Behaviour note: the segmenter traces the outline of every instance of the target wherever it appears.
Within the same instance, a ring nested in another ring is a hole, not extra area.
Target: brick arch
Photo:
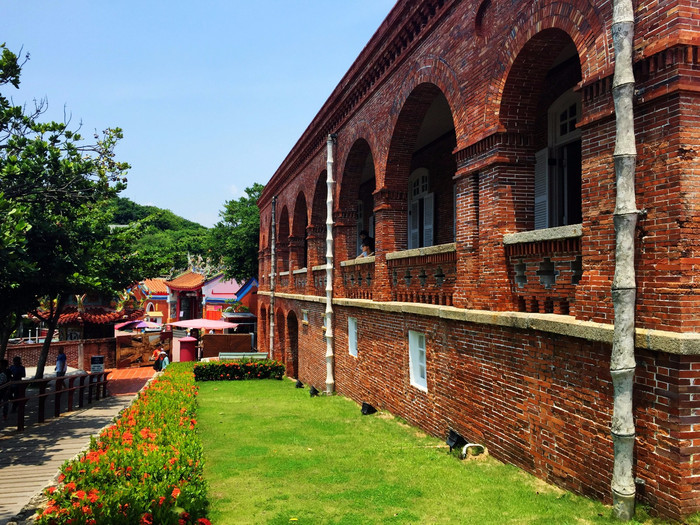
[[[294,208],[294,213],[291,219],[291,226],[290,231],[292,236],[298,236],[303,237],[306,233],[306,228],[309,220],[307,200],[306,196],[304,192],[298,192]]]
[[[286,376],[294,378],[298,378],[298,365],[299,353],[298,349],[299,329],[299,324],[298,319],[294,310],[290,310],[287,314],[286,320],[287,344],[284,350],[286,356],[285,360],[286,368]]]
[[[269,325],[268,310],[264,304],[261,304],[258,315],[259,329],[260,336],[258,340],[258,347],[259,351],[264,352],[268,352],[269,340],[269,331],[268,333]]]
[[[539,34],[547,30],[557,29],[567,34],[574,44],[581,64],[582,77],[585,81],[587,71],[599,70],[599,64],[593,64],[597,60],[609,61],[610,42],[601,12],[585,0],[573,3],[548,0],[542,3],[532,3],[529,9],[518,14],[512,25],[513,29],[500,47],[500,52],[489,70],[502,72],[498,80],[489,82],[483,105],[483,122],[488,128],[490,122],[494,122],[492,116],[496,116],[496,121],[500,121],[504,90],[519,57],[529,43]]]
[[[502,91],[499,113],[501,127],[507,131],[522,132],[530,127],[539,118],[546,118],[546,109],[550,104],[540,107],[539,100],[542,95],[548,92],[556,92],[559,86],[545,85],[544,79],[552,67],[550,62],[542,60],[542,56],[554,56],[573,41],[567,33],[559,29],[550,28],[539,32],[527,42],[513,62]],[[558,92],[551,97],[550,103],[562,92]],[[579,69],[576,73],[580,82],[580,56],[579,59]]]
[[[337,165],[344,167],[336,173],[336,183],[335,210],[341,209],[340,201],[344,193],[344,188],[346,184],[346,173],[349,166],[355,161],[350,157],[356,155],[356,145],[362,142],[366,143],[373,156],[375,175],[378,172],[376,163],[377,159],[376,152],[380,151],[379,143],[375,129],[366,119],[363,119],[353,122],[352,133],[348,135],[340,134],[338,146],[339,156],[337,160]]]
[[[411,161],[417,136],[428,109],[437,95],[446,95],[439,85],[432,83],[420,83],[407,96],[395,123],[386,160],[386,168],[382,174],[381,170],[377,178],[377,190],[386,189],[403,193],[406,189],[406,181],[411,169]],[[454,124],[454,111],[449,99],[447,99]]]
[[[391,129],[396,129],[400,115],[404,112],[405,106],[418,87],[424,84],[431,84],[437,87],[445,97],[450,108],[457,137],[465,135],[468,130],[466,129],[467,121],[455,119],[456,109],[465,106],[466,102],[463,97],[458,75],[452,66],[442,57],[436,55],[428,54],[417,58],[399,82],[400,90],[395,95],[393,104],[390,113],[394,120],[391,124]],[[385,188],[385,180],[382,174],[382,170],[376,170],[381,180],[378,179],[378,188]],[[385,159],[387,166],[389,161]]]
[[[339,192],[336,204],[336,209],[341,212],[347,205],[348,199],[356,199],[359,188],[362,172],[367,156],[371,155],[374,165],[375,159],[370,145],[363,137],[354,141],[345,158],[344,166],[341,175],[342,179],[338,185]],[[375,174],[375,181],[377,172],[375,164],[374,168]]]
[[[326,180],[327,176],[327,171],[323,170],[317,178],[315,183],[311,209],[311,220],[310,225],[313,227],[319,227],[323,226],[325,229],[325,224],[327,212],[326,202],[327,198],[327,184]]]
[[[285,350],[286,346],[286,315],[284,310],[280,307],[278,307],[275,312],[275,328],[276,332],[274,335],[274,341],[276,341],[275,347],[272,351],[272,358],[280,361],[286,364],[286,354]]]

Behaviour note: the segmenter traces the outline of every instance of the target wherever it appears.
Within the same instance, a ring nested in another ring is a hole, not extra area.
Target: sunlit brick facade
[[[611,89],[613,69],[611,3],[598,0],[525,2],[433,0],[399,1],[269,182],[261,198],[259,340],[263,351],[269,346],[271,281],[274,275],[274,356],[287,362],[288,374],[323,390],[327,381],[324,318],[326,295],[326,224],[330,218],[333,234],[333,368],[336,392],[395,413],[441,438],[451,429],[487,446],[492,455],[578,493],[610,501],[612,385],[609,370],[613,315],[610,286],[614,269],[614,175],[612,157],[615,129]],[[657,513],[678,519],[700,509],[700,260],[700,1],[662,3],[640,0],[636,5],[635,47],[637,166],[637,206],[641,211],[637,233],[637,370],[635,386],[636,447],[635,475],[645,483],[637,493]],[[332,217],[327,218],[326,139],[336,133]],[[358,260],[360,230],[368,230],[375,240],[375,256]],[[411,377],[414,356],[424,359],[425,387]],[[276,269],[271,268],[272,197],[276,197],[275,242]],[[425,348],[409,349],[409,332],[417,334]],[[358,329],[349,339],[348,326]],[[356,342],[357,357],[348,349]]]

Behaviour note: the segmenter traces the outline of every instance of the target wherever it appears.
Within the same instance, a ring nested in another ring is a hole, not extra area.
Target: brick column
[[[373,289],[373,299],[380,301],[391,301],[391,277],[385,254],[407,249],[407,191],[381,189],[374,192],[375,236],[375,265]]]
[[[479,211],[479,177],[478,173],[462,170],[456,174],[456,235],[455,239],[457,252],[456,263],[456,280],[453,301],[454,306],[465,308],[474,308],[473,299],[479,274],[479,233],[478,229]]]

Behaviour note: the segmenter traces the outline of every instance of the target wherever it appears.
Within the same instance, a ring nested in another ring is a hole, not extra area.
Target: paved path
[[[83,409],[63,414],[58,418],[53,418],[42,424],[29,424],[23,432],[3,432],[0,436],[0,525],[6,524],[29,503],[33,497],[51,483],[61,465],[89,446],[90,437],[99,433],[101,429],[110,424],[117,415],[132,402],[136,394],[155,373],[151,368],[112,370],[108,387],[110,396],[95,402]]]

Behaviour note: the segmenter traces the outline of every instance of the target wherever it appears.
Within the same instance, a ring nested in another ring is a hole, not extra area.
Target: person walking
[[[56,360],[55,373],[56,371],[56,377],[61,377],[65,376],[67,369],[67,358],[63,348],[59,348],[58,353]]]

